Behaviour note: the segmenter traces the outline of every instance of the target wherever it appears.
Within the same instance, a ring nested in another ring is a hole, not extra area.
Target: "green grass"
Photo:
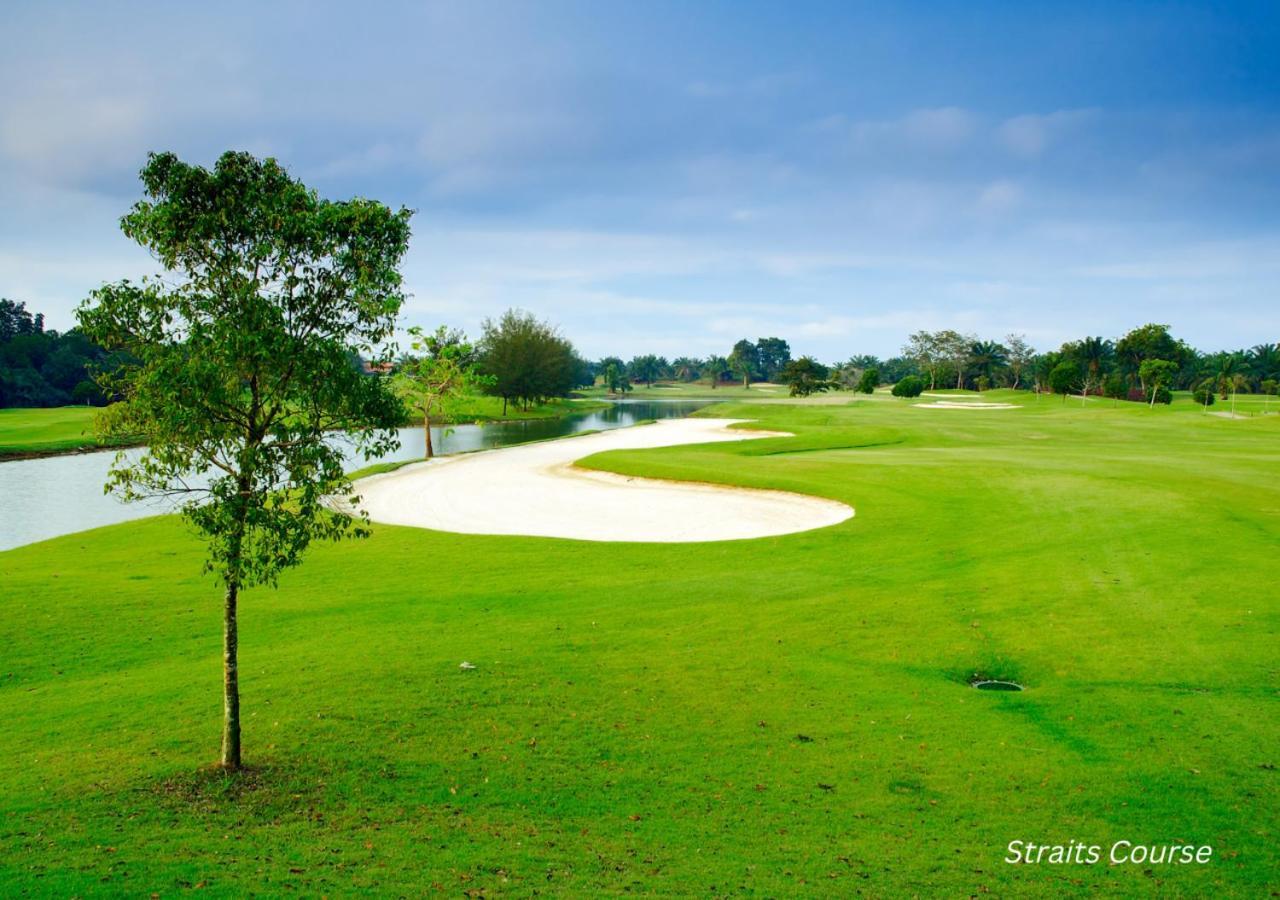
[[[0,458],[44,455],[103,447],[93,434],[93,417],[97,410],[93,407],[74,406],[57,408],[28,409],[0,408]]]
[[[171,895],[200,884],[212,896],[499,892],[909,896],[1150,894],[1257,897],[1274,890],[1280,822],[1280,416],[1235,420],[1200,415],[1187,399],[1163,408],[990,393],[1025,405],[1021,410],[932,410],[877,395],[842,405],[731,404],[706,413],[750,418],[796,437],[599,455],[589,464],[618,472],[786,489],[837,498],[857,507],[857,517],[832,528],[778,538],[713,544],[645,545],[457,535],[381,526],[367,542],[320,546],[275,589],[247,592],[241,614],[247,776],[230,781],[203,768],[216,756],[220,710],[220,596],[200,570],[202,548],[171,518],[145,520],[0,553],[0,894]],[[1008,842],[1119,841],[1212,844],[1208,866],[1012,866],[1002,862]],[[1024,693],[979,693],[965,684],[972,673],[1022,680]]]
[[[0,459],[49,455],[123,445],[130,441],[119,441],[105,445],[94,437],[93,427],[94,407],[72,407],[37,409],[0,409]],[[501,398],[478,395],[461,397],[443,423],[463,423],[557,417],[575,414],[607,406],[607,402],[599,399],[554,399],[526,410],[510,405],[504,418]]]

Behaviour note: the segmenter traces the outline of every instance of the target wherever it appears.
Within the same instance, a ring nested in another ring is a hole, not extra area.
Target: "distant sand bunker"
[[[792,533],[837,524],[853,516],[855,511],[844,503],[792,493],[622,476],[576,468],[572,462],[605,450],[646,448],[781,436],[776,432],[728,429],[740,419],[668,419],[653,424],[434,460],[358,481],[357,490],[373,521],[461,533],[558,537],[593,541],[696,542],[754,538]]]
[[[1018,408],[1016,404],[990,403],[979,401],[949,401],[944,400],[928,403],[915,404],[915,408],[938,409],[1014,409]]]

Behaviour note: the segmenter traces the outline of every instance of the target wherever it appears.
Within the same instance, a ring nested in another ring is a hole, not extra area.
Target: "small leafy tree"
[[[1206,409],[1215,402],[1215,394],[1211,383],[1209,384],[1203,384],[1194,391],[1193,395],[1193,399],[1196,404],[1200,405]]]
[[[916,375],[908,375],[896,382],[890,392],[895,396],[903,398],[912,398],[920,396],[926,386],[922,378]]]
[[[140,457],[117,456],[107,487],[127,500],[166,495],[208,543],[206,570],[216,573],[225,588],[223,624],[224,712],[221,765],[231,771],[241,766],[237,607],[241,589],[275,581],[282,570],[298,564],[312,540],[366,535],[366,522],[332,510],[325,499],[336,494],[355,504],[341,449],[329,432],[346,432],[368,458],[393,450],[402,408],[381,379],[366,375],[350,362],[353,354],[370,355],[390,336],[404,296],[398,267],[408,245],[410,212],[361,199],[344,202],[323,201],[271,159],[258,160],[246,153],[224,153],[211,172],[164,153],[151,155],[141,173],[146,196],[122,220],[123,233],[149,250],[166,271],[165,278],[101,286],[77,311],[84,332],[104,346],[126,350],[135,361],[100,377],[104,393],[123,397],[99,422],[104,433],[139,435],[148,445]]]
[[[1082,383],[1079,367],[1075,364],[1067,361],[1062,361],[1053,367],[1049,374],[1049,385],[1053,392],[1062,395],[1064,404],[1067,395],[1078,385]]]
[[[873,394],[880,381],[880,374],[878,369],[874,368],[869,368],[864,370],[857,385],[857,391],[866,394]]]
[[[779,381],[790,386],[789,395],[805,397],[817,392],[824,392],[830,389],[834,384],[828,380],[828,369],[808,356],[803,356],[798,359],[787,362],[778,374]]]
[[[1266,399],[1265,401],[1264,412],[1269,414],[1270,398],[1280,393],[1280,380],[1272,379],[1266,379],[1261,382],[1260,387]]]
[[[1179,366],[1174,362],[1162,359],[1146,359],[1139,365],[1139,376],[1150,396],[1150,405],[1152,409],[1157,401],[1166,403],[1171,401],[1171,394],[1169,400],[1165,400],[1161,395],[1161,389],[1165,389],[1165,393],[1168,394],[1168,386],[1177,374]]]
[[[750,379],[758,370],[758,354],[756,346],[748,340],[742,339],[735,344],[727,361],[730,369],[734,374],[742,379],[744,389],[749,389]]]
[[[409,329],[413,349],[421,355],[402,366],[392,381],[393,390],[415,413],[422,416],[426,459],[434,458],[434,450],[431,433],[432,420],[446,417],[457,400],[470,389],[488,386],[491,379],[476,372],[476,349],[461,332],[440,327],[428,335],[419,326]]]
[[[1119,373],[1112,373],[1104,380],[1102,388],[1104,395],[1117,403],[1127,395],[1127,385],[1124,377]]]

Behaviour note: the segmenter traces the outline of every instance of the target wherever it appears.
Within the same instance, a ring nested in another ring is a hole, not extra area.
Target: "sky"
[[[798,2],[423,2],[94,3],[6,1],[0,8],[0,294],[46,314],[49,327],[70,328],[75,307],[98,284],[156,271],[156,263],[119,233],[118,220],[141,195],[137,175],[149,151],[169,150],[205,166],[229,148],[273,157],[327,198],[369,197],[415,210],[402,324],[479,330],[481,320],[518,306],[557,324],[586,357],[726,353],[737,339],[776,335],[829,363],[860,353],[894,356],[912,330],[951,328],[993,339],[1020,332],[1042,351],[1088,334],[1112,337],[1153,320],[1206,351],[1280,341],[1280,3]]]

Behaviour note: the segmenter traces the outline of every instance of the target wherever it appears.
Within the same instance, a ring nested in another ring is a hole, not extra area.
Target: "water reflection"
[[[124,504],[102,491],[115,451],[98,452],[0,463],[0,550],[83,530],[154,515],[166,511],[163,502]],[[453,426],[433,429],[433,444],[437,453],[448,454],[500,447],[591,431],[623,427],[650,419],[684,417],[708,402],[631,400],[561,418]],[[401,449],[382,458],[385,462],[421,458],[424,452],[424,434],[420,427],[400,430]],[[351,452],[347,465],[352,470],[368,463]]]

